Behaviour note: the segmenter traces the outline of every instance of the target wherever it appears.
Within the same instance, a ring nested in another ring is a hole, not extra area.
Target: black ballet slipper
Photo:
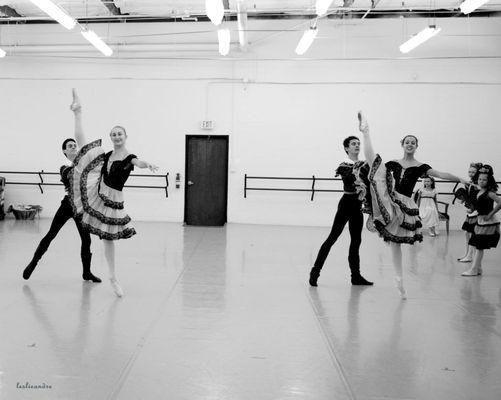
[[[37,264],[38,263],[31,261],[28,265],[24,270],[23,273],[23,278],[26,280],[28,280],[35,269]]]
[[[99,283],[103,281],[98,277],[97,277],[90,272],[86,272],[82,274],[82,276],[83,280],[87,281],[91,281],[95,283]]]
[[[371,282],[365,279],[363,276],[359,275],[355,275],[351,277],[351,281],[352,285],[364,285],[366,286],[373,285],[373,282]]]
[[[317,267],[313,267],[310,272],[309,283],[312,287],[317,287],[317,281],[319,277],[321,268]]]

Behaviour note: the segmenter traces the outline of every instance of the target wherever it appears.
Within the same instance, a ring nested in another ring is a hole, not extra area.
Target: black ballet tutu
[[[484,215],[479,215],[478,219],[473,231],[472,236],[469,241],[469,244],[480,250],[492,248],[496,248],[499,242],[500,238],[500,221],[494,215],[490,220],[486,220]]]

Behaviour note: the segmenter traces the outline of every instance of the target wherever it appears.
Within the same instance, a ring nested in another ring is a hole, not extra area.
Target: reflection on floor
[[[375,282],[374,287],[351,287],[347,262],[348,237],[344,234],[329,255],[317,289],[307,286],[308,273],[319,246],[329,231],[325,228],[241,225],[231,224],[222,228],[186,227],[171,223],[135,223],[139,235],[117,243],[118,274],[126,296],[116,299],[109,285],[101,243],[93,240],[93,271],[104,279],[102,284],[82,283],[78,236],[72,223],[65,226],[28,282],[20,276],[37,244],[49,226],[50,220],[22,221],[7,220],[0,223],[0,399],[185,399],[189,400],[362,399],[501,399],[501,258],[500,249],[485,252],[483,277],[464,278],[459,275],[467,266],[456,261],[464,252],[464,235],[459,231],[429,239],[414,247],[404,246],[405,277],[409,300],[402,302],[394,286],[390,252],[377,236],[364,230],[361,254],[363,275]]]

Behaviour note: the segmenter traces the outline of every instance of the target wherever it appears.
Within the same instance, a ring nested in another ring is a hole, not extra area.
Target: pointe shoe
[[[481,266],[479,266],[477,270],[477,274],[480,275],[482,275],[483,271]]]
[[[83,280],[87,281],[91,281],[95,283],[99,283],[103,281],[98,277],[97,277],[90,272],[85,272],[87,273],[83,273],[82,276]]]
[[[115,293],[117,297],[121,297],[125,294],[124,293],[122,289],[115,278],[110,278],[110,282],[114,292]]]
[[[403,285],[403,281],[402,278],[395,277],[395,283],[396,287],[399,292],[400,296],[402,300],[406,300],[407,298],[407,294],[405,289]]]
[[[470,258],[465,257],[458,259],[459,262],[466,263],[474,261]]]
[[[312,287],[317,287],[317,281],[320,274],[320,268],[318,267],[313,267],[310,272],[309,283]]]
[[[470,269],[462,273],[461,275],[466,277],[470,277],[480,275],[479,271],[477,267],[471,267]]]

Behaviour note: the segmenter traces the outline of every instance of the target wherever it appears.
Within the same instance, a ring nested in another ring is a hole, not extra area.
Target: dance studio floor
[[[426,239],[421,245],[403,248],[408,301],[401,301],[393,284],[393,272],[389,250],[374,234],[364,231],[361,254],[363,275],[376,282],[374,287],[351,287],[346,262],[348,239],[347,230],[333,249],[315,289],[306,285],[309,269],[328,228],[245,225],[233,224],[221,228],[187,227],[173,223],[135,223],[138,235],[117,245],[118,274],[126,297],[116,298],[105,278],[101,284],[82,283],[78,236],[72,222],[66,225],[28,282],[20,276],[42,235],[47,231],[50,219],[30,221],[4,220],[0,225],[0,399],[82,399],[253,400],[308,399],[314,400],[375,399],[500,399],[501,391],[501,249],[486,251],[483,277],[466,278],[459,275],[466,267],[455,260],[464,253],[464,237],[461,231]],[[93,241],[93,271],[104,279],[107,275],[101,243]]]

